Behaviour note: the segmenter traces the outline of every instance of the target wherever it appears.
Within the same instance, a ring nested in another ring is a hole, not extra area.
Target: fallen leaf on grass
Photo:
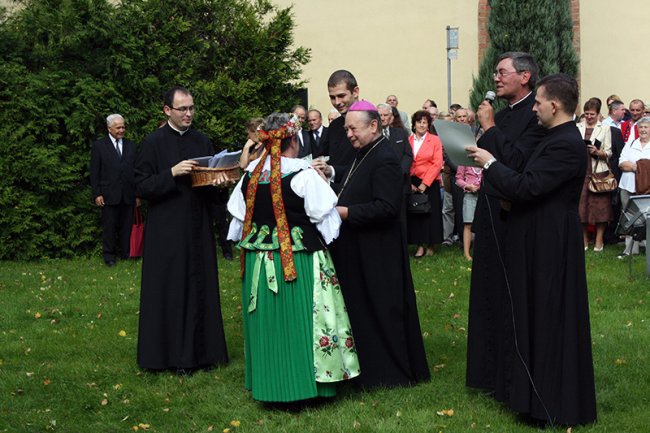
[[[234,427],[239,427],[241,423],[239,420],[232,420],[231,422],[230,420],[230,425]]]
[[[48,378],[47,378],[43,381],[43,385],[46,386],[48,386],[51,382],[52,381]]]
[[[452,409],[444,409],[440,411],[437,411],[436,413],[437,415],[442,416],[446,416],[450,417],[454,416],[454,410]]]
[[[209,425],[207,430],[208,432],[212,432],[214,430],[214,426],[213,425]]]
[[[443,363],[443,364],[434,365],[433,368],[434,372],[437,372],[441,370],[446,367],[446,364]]]
[[[353,428],[360,428],[361,426],[361,424],[357,421],[355,420],[353,423]]]
[[[617,358],[615,361],[615,365],[622,365],[626,364],[626,360],[623,358]]]
[[[396,417],[400,417],[402,416],[402,412],[398,410],[396,413]]]
[[[127,331],[121,330],[120,330],[118,334],[121,337],[125,337],[127,335],[126,332]]]
[[[38,319],[42,316],[41,315],[40,312],[36,312],[34,315],[35,318]]]
[[[108,400],[107,399],[103,399],[101,402],[101,403],[102,406],[106,406],[108,404]]]
[[[228,433],[230,432],[230,428],[224,428],[222,432],[224,433]]]

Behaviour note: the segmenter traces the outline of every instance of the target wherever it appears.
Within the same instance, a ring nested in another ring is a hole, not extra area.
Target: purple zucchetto
[[[365,100],[361,100],[356,102],[352,104],[348,110],[349,111],[371,111],[376,112],[378,111],[376,106],[370,102]]]

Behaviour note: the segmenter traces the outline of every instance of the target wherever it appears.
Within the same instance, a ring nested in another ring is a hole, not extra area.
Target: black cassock
[[[475,234],[469,302],[466,382],[467,386],[494,390],[496,381],[499,346],[508,342],[499,333],[504,321],[510,320],[504,314],[504,277],[499,257],[495,252],[504,245],[507,211],[502,209],[502,204],[491,186],[484,183],[479,191],[478,200],[472,228]],[[491,152],[499,162],[517,171],[521,171],[530,155],[547,131],[538,124],[536,114],[532,111],[535,95],[531,93],[512,108],[508,107],[498,112],[495,117],[496,126],[488,130],[478,141],[479,146]]]
[[[507,222],[504,253],[514,318],[503,332],[515,335],[520,354],[516,351],[514,343],[503,346],[497,356],[504,361],[498,365],[495,398],[507,403],[513,410],[528,414],[536,419],[571,425],[590,423],[596,420],[595,392],[591,345],[588,298],[582,232],[578,214],[578,204],[586,170],[586,148],[574,122],[569,121],[549,130],[530,157],[522,172],[518,173],[497,162],[484,172],[484,179],[501,196],[513,202]],[[529,380],[526,368],[528,368],[538,395]]]
[[[145,231],[138,339],[138,363],[142,368],[157,369],[193,369],[228,362],[220,305],[216,254],[211,205],[218,199],[219,191],[213,187],[192,188],[190,175],[173,177],[170,168],[184,159],[211,155],[215,152],[208,138],[192,128],[182,135],[166,125],[145,137],[136,165],[135,175],[138,195],[149,202]]]
[[[399,217],[403,191],[403,178],[399,160],[388,141],[382,137],[358,151],[352,175],[343,187],[337,204],[348,207],[348,219],[342,223],[339,237],[334,243],[331,251],[348,311],[357,348],[361,370],[358,382],[365,387],[409,385],[430,378],[421,333],[414,290]],[[347,169],[337,180],[342,186],[348,173]]]

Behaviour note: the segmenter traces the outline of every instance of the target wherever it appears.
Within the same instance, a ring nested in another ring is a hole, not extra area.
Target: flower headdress
[[[287,123],[274,130],[265,130],[260,126],[257,131],[258,137],[265,147],[265,152],[271,155],[271,167],[270,186],[273,210],[276,222],[282,264],[285,281],[293,281],[297,276],[292,251],[290,233],[282,195],[280,160],[281,156],[281,140],[297,134],[301,130],[300,121],[294,113]],[[252,219],[257,189],[261,173],[265,162],[261,160],[251,174],[251,178],[246,191],[246,213],[242,237],[248,236],[252,228]],[[245,268],[245,256],[241,255],[241,271],[243,276]]]

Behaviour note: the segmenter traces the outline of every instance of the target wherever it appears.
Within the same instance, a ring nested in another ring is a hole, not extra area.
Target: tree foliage
[[[290,9],[277,9],[267,0],[197,0],[190,2],[170,2],[162,0],[126,0],[115,6],[105,0],[23,0],[12,15],[0,10],[0,163],[3,175],[0,179],[0,259],[25,259],[73,255],[97,248],[99,239],[98,211],[92,206],[88,174],[88,167],[91,142],[106,133],[105,116],[118,111],[126,118],[127,137],[138,142],[162,121],[162,92],[174,85],[184,85],[193,92],[198,109],[194,124],[213,140],[217,147],[230,147],[244,138],[243,121],[277,110],[287,110],[295,103],[301,68],[309,60],[309,49],[293,47],[293,18]]]
[[[475,108],[483,101],[486,91],[493,90],[494,86],[492,75],[498,56],[506,51],[523,51],[533,55],[540,69],[540,77],[550,74],[560,72],[566,73],[575,77],[578,71],[578,57],[573,47],[573,27],[570,8],[570,0],[528,0],[522,1],[500,0],[490,0],[491,9],[488,22],[488,30],[490,41],[479,69],[478,77],[474,77],[470,100],[471,106]]]

